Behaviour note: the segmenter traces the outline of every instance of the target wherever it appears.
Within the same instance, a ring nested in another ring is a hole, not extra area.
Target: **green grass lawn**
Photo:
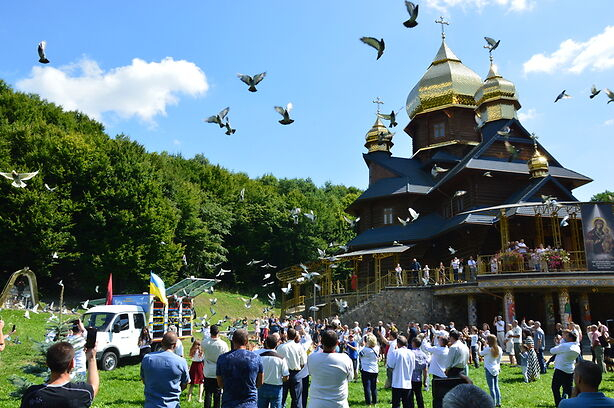
[[[206,313],[209,317],[209,322],[214,323],[224,318],[225,314],[233,318],[245,318],[252,319],[263,316],[263,309],[270,306],[265,298],[259,297],[253,301],[251,308],[246,308],[242,299],[246,299],[254,295],[217,291],[213,295],[203,294],[195,298],[194,302],[198,318],[202,317]],[[267,314],[269,315],[272,313],[279,315],[281,309],[275,308]],[[210,306],[216,311],[216,315],[211,318]],[[212,306],[210,300],[217,297],[217,304]],[[250,328],[252,326],[250,321]]]
[[[0,316],[4,319],[9,330],[13,323],[17,325],[19,338],[23,344],[15,344],[9,341],[6,350],[0,354],[0,408],[18,407],[19,402],[8,395],[14,389],[7,378],[12,374],[23,375],[21,367],[39,357],[33,348],[32,340],[39,340],[43,334],[43,330],[48,314],[31,314],[31,320],[25,320],[23,311],[12,311],[2,310]],[[117,370],[110,372],[101,372],[101,389],[93,404],[94,407],[138,407],[143,405],[143,386],[139,377],[139,363],[133,360],[124,362]],[[500,379],[500,384],[504,407],[554,407],[550,387],[552,369],[535,383],[523,384],[520,369],[504,366]],[[359,380],[350,384],[350,393],[349,402],[352,407],[365,407],[361,382]],[[391,392],[383,389],[386,371],[382,369],[379,380],[379,406],[390,406]],[[609,397],[614,397],[614,373],[607,373],[601,387]],[[471,369],[470,376],[477,385],[487,390],[483,368]],[[219,302],[223,299],[238,299],[240,295],[216,293]],[[199,407],[203,406],[194,400],[190,403],[183,401],[182,407]],[[35,383],[41,383],[42,379],[29,375],[24,375]],[[231,314],[223,311],[223,304],[218,303],[218,314]],[[244,311],[253,309],[241,310],[242,314],[232,315],[252,317]],[[426,394],[427,407],[430,407],[430,395]],[[204,298],[206,307],[208,309],[208,298]]]

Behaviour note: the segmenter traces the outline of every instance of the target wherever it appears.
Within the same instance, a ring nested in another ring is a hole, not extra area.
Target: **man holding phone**
[[[86,331],[80,319],[77,319],[72,322],[71,334],[65,339],[75,347],[74,363],[74,367],[71,373],[71,379],[77,382],[85,381],[87,372],[86,363],[85,347],[86,343]]]
[[[71,407],[78,408],[91,406],[93,400],[99,389],[99,377],[96,360],[96,349],[95,345],[85,351],[88,368],[86,382],[71,382],[70,374],[75,364],[75,350],[70,343],[63,341],[51,345],[46,354],[46,361],[51,373],[48,383],[29,387],[22,397],[21,408],[63,408],[67,406],[67,401],[71,401]]]

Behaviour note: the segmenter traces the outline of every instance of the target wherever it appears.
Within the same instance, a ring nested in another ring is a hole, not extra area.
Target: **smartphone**
[[[85,347],[87,349],[91,349],[95,347],[96,343],[97,333],[97,329],[92,327],[88,328],[86,328],[87,332],[86,342]]]
[[[11,333],[15,332],[16,328],[16,326],[14,323],[12,327]]]

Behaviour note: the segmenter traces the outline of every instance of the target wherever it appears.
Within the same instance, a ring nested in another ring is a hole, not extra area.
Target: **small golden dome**
[[[393,145],[392,139],[394,134],[390,132],[386,126],[382,122],[378,116],[376,120],[372,127],[367,133],[365,137],[366,141],[365,146],[368,149],[369,153],[373,152],[380,151],[390,152],[390,150]]]
[[[432,111],[451,106],[475,108],[474,94],[482,84],[480,76],[464,65],[443,40],[441,45],[433,61],[426,72],[409,94],[406,106],[408,114],[411,120],[418,114]]]
[[[528,163],[529,172],[532,178],[537,178],[546,177],[549,172],[549,166],[547,158],[541,155],[539,151],[536,148],[535,151]]]
[[[517,118],[517,111],[521,106],[518,100],[516,89],[513,83],[499,75],[496,65],[491,61],[490,68],[486,79],[474,95],[479,115],[486,122],[502,119],[510,119]]]

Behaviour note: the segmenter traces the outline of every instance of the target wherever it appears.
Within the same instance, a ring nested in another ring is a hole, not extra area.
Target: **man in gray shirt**
[[[539,321],[535,321],[533,326],[533,330],[535,347],[540,367],[540,373],[545,375],[546,371],[546,366],[543,353],[545,349],[545,334],[543,330]]]
[[[448,367],[445,374],[449,377],[459,377],[461,374],[467,376],[468,374],[467,367],[469,359],[469,349],[463,342],[459,340],[460,336],[459,331],[452,331],[449,336],[451,343],[449,347],[448,360]]]

